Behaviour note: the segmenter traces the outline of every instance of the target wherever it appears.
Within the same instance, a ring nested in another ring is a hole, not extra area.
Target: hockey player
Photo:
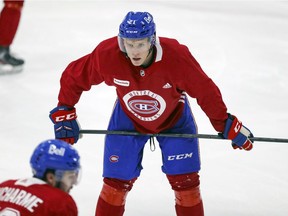
[[[54,124],[55,136],[72,144],[76,143],[79,137],[79,129],[75,107],[83,91],[89,91],[92,85],[97,85],[103,82],[116,88],[117,98],[107,130],[121,130],[142,132],[144,136],[107,135],[105,140],[104,163],[103,174],[104,182],[96,208],[95,216],[120,216],[124,215],[126,196],[139,176],[142,168],[143,148],[150,137],[143,133],[185,133],[197,134],[197,127],[188,102],[187,95],[195,99],[208,117],[216,131],[222,134],[223,138],[231,139],[234,147],[246,150],[252,150],[252,142],[248,139],[253,135],[235,116],[228,113],[220,92],[217,86],[203,71],[186,46],[179,44],[177,40],[156,36],[156,29],[152,15],[147,12],[129,12],[120,25],[118,36],[105,40],[98,45],[93,52],[71,62],[62,74],[58,106],[50,112],[50,117]],[[178,216],[204,216],[203,204],[200,193],[200,182],[198,173],[200,169],[198,138],[181,138],[157,137],[162,153],[162,170],[167,176],[169,182],[175,193],[175,208]],[[172,155],[189,155],[179,160],[172,160]],[[101,101],[95,102],[95,107],[101,109]]]
[[[69,144],[61,140],[55,140],[51,139],[40,143],[35,149],[30,159],[30,163],[33,173],[33,178],[27,178],[15,180],[9,180],[0,184],[0,215],[7,215],[36,216],[77,216],[78,212],[76,204],[72,197],[69,194],[70,189],[77,183],[79,178],[80,164],[78,152]]]
[[[12,55],[10,51],[10,47],[16,34],[18,27],[20,21],[22,8],[24,3],[24,0],[13,1],[9,0],[4,0],[4,6],[0,14],[0,73],[7,73],[20,72],[23,68],[24,60],[16,57]]]

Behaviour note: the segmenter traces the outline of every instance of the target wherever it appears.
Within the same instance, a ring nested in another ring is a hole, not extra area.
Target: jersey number
[[[19,216],[21,215],[19,211],[11,208],[5,208],[1,211],[0,212],[0,216]]]

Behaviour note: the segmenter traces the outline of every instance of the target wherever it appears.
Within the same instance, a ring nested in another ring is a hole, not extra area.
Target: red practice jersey
[[[26,178],[28,179],[9,180],[0,184],[0,215],[19,216],[77,216],[78,212],[76,204],[71,196],[67,193],[57,188],[53,187],[49,185],[45,182],[39,179],[35,178]]]
[[[105,82],[107,85],[116,87],[116,91],[122,107],[124,111],[133,122],[137,130],[144,133],[158,133],[169,128],[174,125],[181,115],[185,101],[186,92],[190,97],[195,98],[202,109],[206,113],[216,131],[223,132],[227,115],[227,109],[222,99],[221,93],[215,84],[203,71],[186,46],[182,45],[177,40],[161,37],[156,39],[154,61],[150,66],[146,68],[134,66],[126,55],[119,49],[117,37],[113,37],[102,42],[97,46],[93,52],[77,60],[70,63],[63,73],[61,79],[61,88],[59,94],[59,104],[74,106],[78,101],[83,91],[89,91],[92,85],[96,85]],[[95,100],[96,107],[101,107],[100,101]]]

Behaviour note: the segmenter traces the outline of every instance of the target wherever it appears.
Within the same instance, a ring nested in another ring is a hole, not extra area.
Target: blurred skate
[[[10,51],[9,47],[6,47],[0,46],[0,75],[5,74],[11,74],[21,72],[23,69],[24,64],[24,60],[21,59],[14,56],[10,53]]]

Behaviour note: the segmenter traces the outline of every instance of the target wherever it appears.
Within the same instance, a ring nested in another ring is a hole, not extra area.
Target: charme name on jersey
[[[0,187],[0,201],[14,203],[12,204],[16,204],[25,208],[30,212],[33,213],[36,207],[43,203],[43,200],[32,194],[24,190],[18,189],[19,188],[4,187]]]

